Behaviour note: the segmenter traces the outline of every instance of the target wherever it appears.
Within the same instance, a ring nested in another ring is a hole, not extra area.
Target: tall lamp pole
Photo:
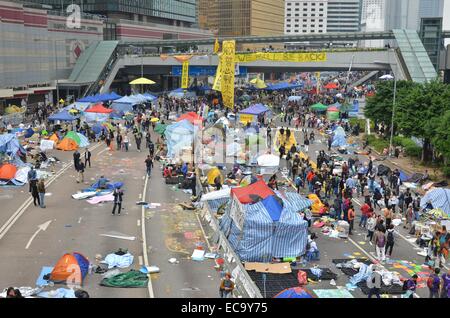
[[[394,132],[394,122],[395,112],[396,102],[397,84],[397,77],[394,71],[394,83],[393,102],[392,112],[391,125],[391,130],[389,148],[389,155],[393,156],[392,155],[393,138]],[[397,64],[396,67],[397,69]]]

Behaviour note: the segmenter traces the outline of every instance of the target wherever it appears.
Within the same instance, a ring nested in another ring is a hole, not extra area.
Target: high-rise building
[[[283,35],[284,31],[284,23],[285,1],[281,0],[276,1],[270,0],[210,0],[206,1],[200,0],[198,4],[199,20],[199,27],[210,30],[218,36],[223,37],[256,36]],[[258,47],[255,45],[245,45],[245,47]]]
[[[362,12],[361,0],[328,0],[327,15],[327,32],[356,32],[360,31],[361,23],[361,10]]]
[[[285,34],[290,35],[306,33],[325,33],[327,29],[327,8],[328,0],[286,0],[285,7]]]
[[[68,5],[72,4],[76,4],[80,6],[83,12],[100,14],[112,19],[119,19],[130,20],[140,22],[148,22],[185,27],[190,27],[197,22],[196,10],[197,0],[102,0],[24,0],[21,2],[33,3],[37,3],[41,5],[50,5],[55,10],[65,11]]]
[[[386,0],[363,0],[362,4],[361,21],[361,30],[367,32],[385,31],[385,16]],[[362,46],[367,47],[384,47],[384,40],[366,40],[362,42]]]
[[[385,30],[400,29],[407,29],[418,30],[420,26],[420,21],[419,14],[420,4],[421,0],[398,0],[394,1],[386,1],[385,12]]]

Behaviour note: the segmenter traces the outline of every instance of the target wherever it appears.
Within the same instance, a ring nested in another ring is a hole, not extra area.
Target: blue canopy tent
[[[78,100],[78,102],[85,102],[92,103],[96,103],[97,101],[95,97],[96,96],[88,96],[84,97]]]
[[[240,114],[259,115],[264,113],[271,110],[270,109],[270,108],[262,104],[256,104],[242,110],[239,112]]]
[[[78,102],[87,102],[94,103],[103,102],[120,99],[122,97],[114,92],[113,93],[107,94],[108,93],[102,94],[98,94],[90,96],[87,96],[78,100]]]
[[[71,104],[61,109],[63,110],[70,111],[71,109],[75,109],[79,111],[85,111],[91,104],[91,102],[82,102],[78,101],[76,102]]]
[[[196,96],[195,92],[190,91],[180,88],[179,88],[172,91],[168,94],[169,97],[182,98],[191,98]]]
[[[132,96],[125,96],[121,98],[114,101],[111,105],[111,109],[113,109],[115,113],[119,114],[121,113],[130,112],[133,110],[133,106],[139,103],[137,101],[136,99],[131,97]]]
[[[267,87],[263,89],[269,91],[275,91],[292,89],[299,88],[303,87],[303,83],[298,83],[292,84],[285,82],[280,82],[282,83],[271,84],[267,85]]]
[[[307,239],[307,223],[297,212],[298,210],[288,203],[288,199],[272,195],[259,202],[252,204],[242,204],[243,211],[232,211],[233,207],[231,205],[220,221],[220,227],[223,232],[227,236],[231,246],[238,255],[241,261],[248,262],[270,262],[274,258],[293,257],[302,256],[306,249]],[[244,218],[241,230],[231,216],[236,214],[242,214]],[[235,209],[239,209],[236,205]]]
[[[420,203],[421,208],[425,208],[428,202],[432,202],[433,208],[437,208],[441,209],[446,213],[449,218],[450,216],[450,189],[442,188],[436,188],[431,190],[430,190],[421,198]]]
[[[79,117],[71,115],[67,110],[64,110],[56,114],[52,115],[48,118],[48,120],[53,121],[72,121],[77,119]]]
[[[144,93],[143,96],[147,98],[149,101],[153,101],[159,98],[157,98],[157,97],[149,93]]]
[[[168,150],[167,157],[172,158],[181,153],[182,148],[192,146],[195,134],[199,127],[192,125],[189,121],[185,119],[168,126],[167,127],[164,133],[166,140]]]

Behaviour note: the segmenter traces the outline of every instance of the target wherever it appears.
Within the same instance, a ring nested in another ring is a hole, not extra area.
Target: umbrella
[[[341,98],[344,96],[340,93],[339,93],[335,95],[337,98]]]
[[[134,85],[143,85],[147,84],[150,85],[155,84],[155,82],[149,79],[142,77],[137,79],[136,79],[130,82],[129,84]]]
[[[288,101],[298,101],[302,99],[302,97],[300,96],[290,96],[288,99]]]
[[[391,76],[393,75],[387,74],[382,76],[378,79],[387,80],[391,80],[395,77]]]
[[[161,119],[157,118],[153,118],[149,121],[153,122],[157,122]]]
[[[289,288],[282,291],[273,297],[276,298],[314,298],[314,296],[308,291],[300,287],[292,287],[294,288]]]
[[[312,110],[317,111],[326,111],[328,108],[329,107],[321,103],[318,103],[311,106],[311,108]]]

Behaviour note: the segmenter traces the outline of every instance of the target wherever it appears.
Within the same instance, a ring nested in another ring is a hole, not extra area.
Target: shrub
[[[384,149],[389,147],[389,141],[375,137],[374,135],[370,135],[368,136],[367,136],[369,144],[372,147],[378,152],[382,152]]]
[[[450,178],[450,166],[447,166],[442,168],[443,174],[446,176],[444,177]]]
[[[405,147],[405,152],[408,156],[415,157],[421,157],[422,152],[422,148],[415,144],[413,145],[409,145]]]

